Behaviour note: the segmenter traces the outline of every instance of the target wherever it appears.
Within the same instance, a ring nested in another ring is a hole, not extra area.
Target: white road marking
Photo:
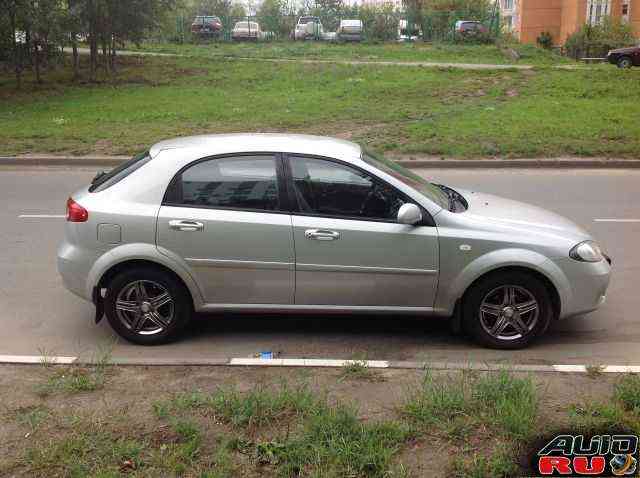
[[[23,214],[18,216],[18,218],[66,218],[66,215],[61,215],[41,214]]]
[[[640,219],[623,219],[607,218],[603,218],[601,219],[594,219],[594,222],[604,222],[623,223],[640,223]]]
[[[44,363],[53,364],[73,364],[77,359],[77,357],[67,356],[53,356],[31,355],[0,355],[0,363],[27,364],[40,364]]]
[[[554,365],[552,366],[555,371],[561,372],[574,373],[578,372],[579,373],[583,373],[587,372],[587,367],[584,365]]]
[[[355,363],[360,363],[369,368],[389,368],[389,361],[362,360],[364,361],[353,360],[319,359],[272,359],[250,358],[231,358],[228,365],[239,365],[270,366],[295,366],[318,367],[343,367]]]

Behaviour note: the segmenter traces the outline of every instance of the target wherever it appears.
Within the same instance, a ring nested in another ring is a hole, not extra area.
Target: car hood
[[[628,53],[633,53],[633,52],[638,50],[640,47],[626,47],[624,48],[614,49],[609,52],[612,53],[621,54]]]
[[[590,235],[582,228],[570,220],[558,214],[536,206],[486,193],[457,189],[460,194],[464,197],[468,204],[468,209],[464,214],[468,219],[479,222],[490,228],[508,229],[526,234],[537,234],[572,240],[576,242],[591,239]]]

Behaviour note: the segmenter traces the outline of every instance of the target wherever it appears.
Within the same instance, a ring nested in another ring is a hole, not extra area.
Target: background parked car
[[[343,41],[361,41],[363,37],[363,22],[358,19],[347,19],[345,20],[341,20],[336,33],[338,40]]]
[[[457,21],[455,25],[455,33],[456,37],[465,39],[470,38],[479,37],[488,34],[488,30],[481,22],[477,21]]]
[[[257,22],[247,21],[240,21],[235,24],[232,33],[232,40],[249,40],[256,41],[263,38],[264,36],[260,28],[260,26]]]
[[[630,68],[633,66],[640,66],[640,44],[633,47],[622,48],[609,51],[606,59],[611,63],[616,65],[621,68]]]
[[[292,39],[297,40],[315,39],[322,38],[323,32],[323,26],[319,18],[315,16],[300,16],[292,35]]]
[[[220,36],[222,32],[222,23],[219,17],[215,16],[196,16],[191,25],[191,31],[193,35],[200,37],[209,37]]]
[[[419,39],[423,34],[420,25],[414,23],[409,26],[407,20],[400,20],[398,24],[398,39],[401,41],[414,41]]]

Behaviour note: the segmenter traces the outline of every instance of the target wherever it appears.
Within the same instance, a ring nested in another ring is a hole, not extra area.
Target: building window
[[[623,20],[628,21],[629,19],[629,3],[628,1],[622,4],[622,14]]]
[[[513,0],[503,0],[503,9],[508,10],[512,10],[513,8]]]
[[[504,27],[505,31],[512,31],[513,29],[513,17],[511,16],[505,16],[504,18],[503,16],[504,23]]]
[[[587,4],[587,22],[591,25],[595,25],[600,24],[605,16],[609,15],[610,11],[610,6],[611,0],[589,0]]]

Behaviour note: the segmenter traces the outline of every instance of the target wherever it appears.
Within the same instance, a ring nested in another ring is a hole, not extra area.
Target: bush
[[[634,38],[632,30],[630,26],[619,19],[612,19],[608,17],[599,25],[585,25],[579,30],[570,36],[565,43],[565,49],[568,55],[576,59],[584,57],[604,57],[609,50],[629,46],[634,44]]]
[[[553,38],[550,32],[545,31],[540,34],[541,35],[537,37],[537,41],[538,45],[545,49],[551,49],[553,46]]]

